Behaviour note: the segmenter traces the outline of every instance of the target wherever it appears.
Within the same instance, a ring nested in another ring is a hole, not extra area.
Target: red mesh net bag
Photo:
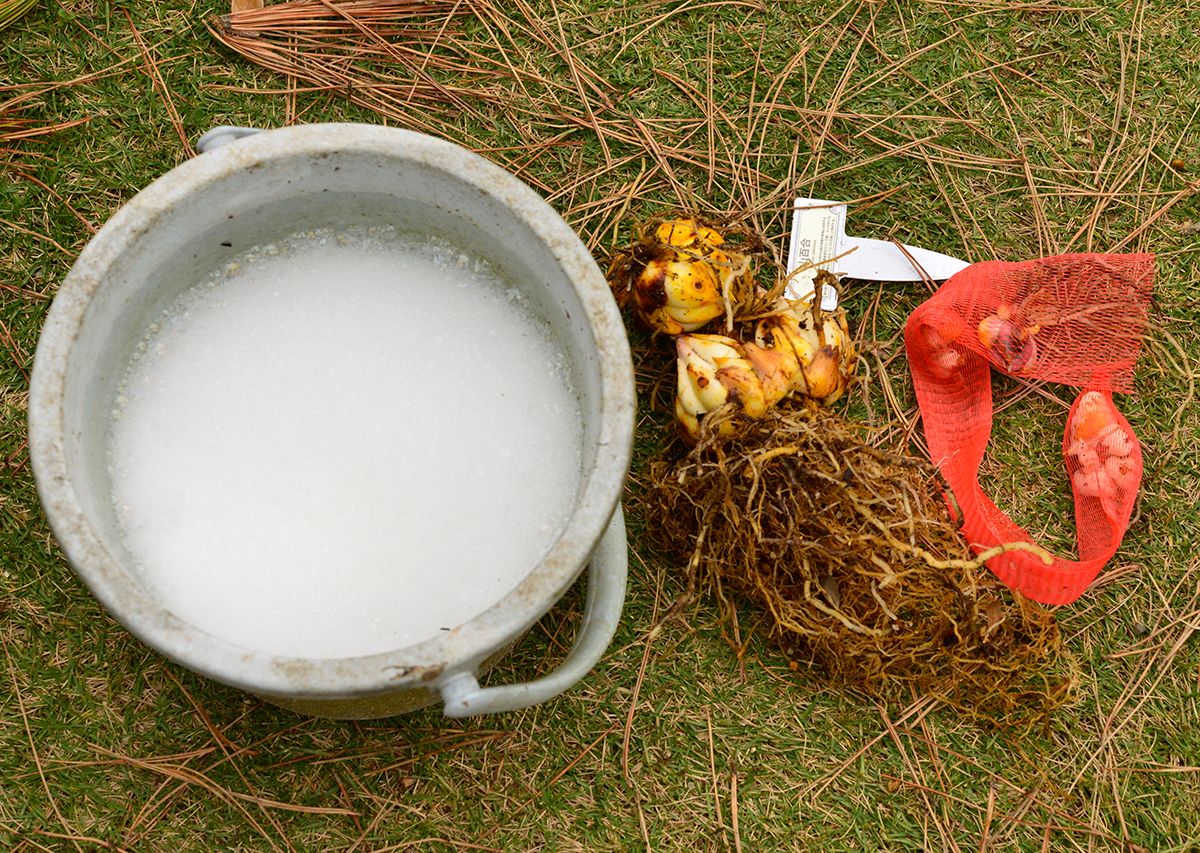
[[[990,375],[993,368],[1011,376],[1061,383],[1083,389],[1068,413],[1063,442],[1064,462],[1074,496],[1078,560],[1054,557],[1050,564],[1029,550],[1011,550],[989,559],[988,567],[1009,587],[1043,604],[1066,604],[1078,598],[1116,551],[1129,523],[1143,471],[1140,447],[1130,425],[1113,404],[1112,393],[1132,391],[1133,367],[1140,350],[1154,274],[1154,255],[1073,254],[1017,263],[989,262],[974,264],[952,277],[909,317],[905,341],[930,455],[943,474],[958,504],[965,536],[978,552],[1013,543],[1036,543],[984,493],[977,478],[991,432],[993,408]]]

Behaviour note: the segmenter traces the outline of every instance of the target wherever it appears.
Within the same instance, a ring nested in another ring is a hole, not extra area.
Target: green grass
[[[651,634],[654,623],[682,591],[681,568],[657,557],[638,535],[655,519],[631,517],[631,584],[623,623],[611,651],[580,687],[542,707],[491,719],[451,722],[431,710],[383,721],[347,723],[300,718],[171,665],[130,637],[87,593],[58,554],[38,506],[24,446],[27,374],[48,301],[90,232],[146,184],[187,157],[167,106],[148,76],[126,9],[152,55],[189,139],[213,125],[380,119],[332,95],[300,94],[292,114],[283,96],[237,93],[229,87],[284,88],[284,79],[250,65],[214,42],[200,22],[224,4],[168,2],[129,7],[86,0],[44,4],[1,36],[0,83],[77,82],[45,91],[24,115],[43,125],[88,118],[88,123],[23,143],[0,172],[0,285],[0,382],[0,640],[0,846],[5,849],[590,850],[1188,850],[1200,845],[1200,651],[1196,645],[1199,525],[1195,455],[1200,419],[1189,378],[1199,357],[1200,239],[1179,227],[1200,218],[1196,155],[1200,4],[1178,3],[641,3],[577,0],[533,4],[556,52],[536,43],[515,13],[514,67],[542,73],[542,85],[498,81],[507,98],[472,111],[426,110],[444,134],[482,148],[543,191],[602,256],[636,219],[678,203],[747,217],[785,249],[787,203],[795,193],[847,199],[894,191],[885,201],[854,208],[851,228],[971,258],[1023,259],[1060,250],[1140,249],[1160,253],[1151,341],[1139,366],[1137,394],[1120,402],[1146,448],[1146,476],[1137,517],[1104,582],[1058,614],[1078,682],[1074,698],[1045,732],[1018,735],[982,727],[913,697],[913,706],[887,708],[830,690],[815,673],[793,672],[754,632],[740,665],[708,598]],[[1031,395],[998,418],[986,484],[1016,518],[1066,552],[1074,539],[1057,451],[1064,407]],[[577,592],[562,602],[492,676],[496,683],[535,676],[560,657],[582,605]],[[927,291],[919,284],[851,291],[847,302],[860,315],[879,297],[873,336],[893,355],[897,331]],[[644,411],[632,483],[662,440],[663,413]],[[579,100],[566,55],[593,71],[611,97]],[[638,364],[647,379],[666,367],[651,349]],[[902,359],[889,372],[911,405]]]

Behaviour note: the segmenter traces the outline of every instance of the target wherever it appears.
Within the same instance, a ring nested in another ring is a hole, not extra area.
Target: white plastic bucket
[[[70,565],[112,615],[153,649],[199,673],[304,713],[341,718],[384,717],[442,700],[447,715],[461,716],[510,710],[545,701],[575,683],[596,663],[612,638],[623,606],[627,560],[619,499],[631,452],[635,394],[625,330],[600,271],[581,240],[537,194],[511,174],[457,145],[422,134],[370,125],[319,124],[259,132],[223,127],[205,136],[200,155],[169,172],[122,207],[88,244],[60,288],[39,339],[32,378],[29,411],[31,460],[45,512]],[[221,243],[267,242],[302,229],[351,224],[389,223],[446,236],[508,271],[543,314],[566,351],[584,414],[580,489],[560,537],[517,587],[479,615],[429,641],[371,656],[329,659],[288,658],[237,646],[181,620],[157,599],[132,569],[111,506],[105,450],[111,400],[141,327],[185,286],[226,262],[231,251]],[[531,683],[481,688],[476,678],[564,594],[589,563],[587,604],[574,648],[557,670]]]

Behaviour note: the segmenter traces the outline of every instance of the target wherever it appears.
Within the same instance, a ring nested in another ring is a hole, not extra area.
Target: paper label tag
[[[797,206],[794,213],[788,267],[789,273],[807,264],[816,264],[814,268],[795,274],[789,281],[787,292],[788,298],[809,300],[814,296],[816,268],[831,270],[831,260],[839,254],[841,241],[845,231],[846,205],[815,199],[797,199]],[[821,310],[833,311],[839,303],[836,289],[827,285],[822,287]]]

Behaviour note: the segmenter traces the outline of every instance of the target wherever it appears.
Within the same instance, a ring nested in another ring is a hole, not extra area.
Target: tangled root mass
[[[964,711],[998,721],[1047,719],[1050,711],[1065,700],[1066,682],[1056,672],[1061,644],[1053,612],[1009,592],[972,553],[954,525],[935,469],[922,459],[879,449],[864,441],[864,429],[826,410],[780,409],[722,436],[717,423],[706,423],[701,441],[682,458],[654,462],[641,502],[659,547],[687,562],[690,584],[715,590],[729,617],[736,618],[736,600],[750,601],[766,614],[771,637],[789,660],[809,662],[837,686],[896,702],[931,694]]]

